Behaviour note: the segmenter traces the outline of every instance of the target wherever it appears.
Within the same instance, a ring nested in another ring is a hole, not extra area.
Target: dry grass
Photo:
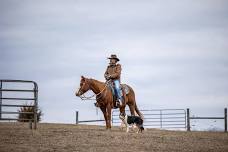
[[[192,132],[170,131],[166,131],[153,129],[149,129],[142,134],[138,134],[131,132],[127,134],[115,127],[109,132],[105,131],[104,127],[98,126],[77,125],[55,124],[46,124],[40,123],[38,126],[38,130],[28,130],[28,123],[0,123],[0,152],[40,152],[44,151],[53,152],[62,152],[81,151],[90,152],[94,151],[105,152],[105,151],[112,152],[121,152],[119,151],[127,152],[138,151],[142,152],[147,151],[163,152],[167,151],[180,152],[228,152],[228,134],[220,132]]]

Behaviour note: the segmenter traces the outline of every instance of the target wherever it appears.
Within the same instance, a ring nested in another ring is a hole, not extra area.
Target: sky
[[[174,0],[163,1],[159,0],[82,0],[70,0],[66,1],[56,0],[0,0],[0,79],[13,79],[32,80],[37,82],[39,87],[39,106],[44,114],[41,122],[75,123],[75,110],[79,111],[81,120],[103,118],[94,106],[92,101],[83,101],[73,95],[79,86],[80,75],[105,82],[103,75],[109,62],[108,56],[115,53],[119,57],[122,67],[121,82],[129,84],[134,89],[138,106],[142,109],[190,108],[193,114],[199,116],[222,116],[224,107],[228,107],[228,30],[228,2],[224,0],[184,0],[180,1]]]

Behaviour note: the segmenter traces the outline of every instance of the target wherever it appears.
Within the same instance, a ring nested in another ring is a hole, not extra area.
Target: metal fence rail
[[[101,122],[106,121],[102,119],[96,120],[87,120],[79,121],[79,113],[80,112],[76,111],[76,124],[84,123],[97,122]]]
[[[184,109],[152,109],[150,110],[140,110],[141,113],[143,113],[144,119],[144,126],[147,126],[153,128],[184,128],[185,130],[186,126],[186,110]],[[112,117],[112,124],[115,125],[120,125],[121,121],[119,118],[119,111],[117,110],[113,110]],[[130,111],[126,109],[126,113],[129,115]]]
[[[224,131],[227,132],[227,108],[225,108],[224,111],[224,117],[190,117],[190,111],[188,108],[187,111],[184,109],[158,109],[144,110],[140,110],[144,117],[144,126],[148,126],[152,128],[165,128],[163,129],[180,128],[185,129],[188,131],[190,131],[190,120],[195,119],[217,119],[224,120]],[[120,125],[121,121],[119,117],[119,110],[113,110],[112,115],[112,125]],[[103,120],[91,120],[79,121],[79,115],[77,110],[76,112],[76,124],[83,123],[94,122],[105,121]],[[129,116],[130,115],[130,111],[128,110],[126,110],[126,112]]]
[[[24,114],[32,114],[34,115],[34,119],[20,119],[20,120],[27,120],[34,121],[34,129],[38,128],[37,127],[37,121],[38,95],[38,87],[37,83],[33,81],[23,80],[0,80],[0,120],[19,120],[19,119],[20,118],[5,118],[1,115],[10,115],[23,113]],[[4,89],[2,85],[6,83],[14,83],[21,84],[25,83],[29,84],[33,84],[33,89]],[[33,98],[24,98],[14,97],[6,95],[8,97],[5,97],[4,93],[6,93],[7,92],[13,92],[17,93],[20,92],[33,93]],[[23,112],[7,111],[3,111],[4,106],[5,107],[17,108],[20,107],[34,107],[34,111],[32,112]],[[32,105],[24,105],[20,104],[20,101],[29,101],[33,102]],[[14,104],[9,104],[12,103],[12,101],[14,101]],[[17,103],[16,105],[15,102]],[[4,98],[3,96],[4,95]]]
[[[186,128],[186,111],[183,109],[153,109],[151,110],[139,110],[143,113],[144,119],[144,126],[146,126],[154,128],[164,128],[168,129],[169,128]],[[112,125],[120,125],[121,121],[119,118],[119,110],[113,110],[112,115]],[[87,120],[79,121],[79,113],[80,112],[76,111],[76,124],[84,123],[97,122],[106,121],[104,120]],[[127,115],[128,114],[130,113],[129,110],[126,110]]]

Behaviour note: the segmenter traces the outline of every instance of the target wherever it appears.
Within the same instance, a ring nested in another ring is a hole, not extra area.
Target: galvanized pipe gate
[[[148,126],[154,128],[168,129],[175,128],[181,128],[186,129],[186,110],[184,109],[150,109],[146,110],[140,110],[141,113],[142,111],[144,118],[144,126]],[[115,125],[120,125],[121,121],[119,118],[119,111],[117,110],[113,110],[112,115],[112,124]],[[130,115],[130,111],[128,110],[126,110],[126,112],[129,116]]]
[[[34,124],[34,127],[32,128],[36,129],[37,127],[37,119],[38,101],[38,87],[37,83],[33,81],[23,80],[0,80],[0,121],[14,120],[15,121],[19,120],[19,116],[18,118],[15,118],[3,117],[3,115],[10,115],[24,113],[29,114],[33,114],[34,118],[33,116],[34,119],[29,119],[28,121],[32,122],[33,120]],[[31,89],[4,89],[4,85],[2,85],[7,83],[22,84],[24,83],[29,84],[33,84],[33,88]],[[33,97],[32,98],[16,97],[14,97],[5,95],[3,94],[8,92],[13,92],[18,93],[20,92],[33,93]],[[7,108],[7,107],[10,108],[29,107],[33,107],[35,111],[31,112],[24,112],[16,111],[18,112],[12,111],[3,111],[4,107]],[[20,101],[32,101],[33,103],[29,105],[24,105],[20,104]],[[10,101],[14,101],[15,102],[14,104],[10,103]],[[24,118],[23,120],[25,120]]]

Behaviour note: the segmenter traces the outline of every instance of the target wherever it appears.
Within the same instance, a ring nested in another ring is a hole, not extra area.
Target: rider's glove
[[[111,75],[108,75],[108,79],[111,79]]]
[[[108,80],[110,79],[110,75],[105,75],[105,79]]]

